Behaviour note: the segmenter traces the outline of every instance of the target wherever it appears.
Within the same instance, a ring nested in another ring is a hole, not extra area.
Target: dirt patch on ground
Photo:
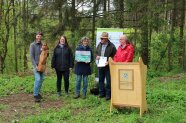
[[[182,79],[185,75],[185,73],[180,73],[182,74],[176,74],[172,76],[167,76],[161,77],[159,78],[161,82],[163,82],[176,81]]]
[[[13,120],[18,120],[24,117],[38,114],[44,110],[51,109],[58,109],[63,106],[63,101],[59,100],[51,100],[45,97],[44,98],[40,103],[35,103],[32,94],[15,94],[17,95],[12,95],[5,97],[0,98],[0,117],[3,121],[4,122],[11,122]]]

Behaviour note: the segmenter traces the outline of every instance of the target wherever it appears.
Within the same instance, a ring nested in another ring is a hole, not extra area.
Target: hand
[[[100,56],[98,56],[97,55],[96,60],[99,60],[100,58]]]
[[[34,71],[38,71],[38,67],[37,66],[33,68]]]
[[[108,65],[108,62],[106,62],[105,65]]]

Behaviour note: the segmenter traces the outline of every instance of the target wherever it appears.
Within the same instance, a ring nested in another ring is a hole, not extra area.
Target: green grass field
[[[2,75],[0,78],[0,122],[6,122],[37,123],[63,123],[61,122],[70,123],[94,123],[98,122],[105,123],[166,123],[186,123],[186,77],[185,73],[178,73],[180,74],[159,77],[153,78],[148,78],[146,88],[147,92],[147,105],[148,111],[141,118],[139,114],[139,109],[127,107],[129,108],[114,109],[110,114],[110,101],[105,101],[105,99],[101,99],[89,93],[88,94],[86,99],[72,99],[75,95],[75,77],[73,74],[70,79],[70,93],[69,97],[64,96],[60,97],[56,97],[56,78],[54,75],[46,76],[43,85],[42,90],[42,94],[44,98],[41,103],[35,103],[32,96],[34,76],[17,77],[19,76]],[[94,80],[93,76],[89,76],[89,86],[88,91],[92,86],[93,88]],[[64,93],[64,87],[62,82],[62,89]]]

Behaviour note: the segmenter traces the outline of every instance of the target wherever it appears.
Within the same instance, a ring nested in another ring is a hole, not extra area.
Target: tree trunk
[[[93,6],[93,10],[92,23],[92,38],[91,45],[93,49],[93,53],[94,52],[95,46],[96,43],[94,39],[95,39],[95,30],[96,24],[95,26],[96,22],[96,1],[94,1]],[[94,70],[95,69],[96,70],[94,67],[93,63],[91,66],[92,70],[93,72]]]
[[[106,7],[107,9],[107,3],[106,5],[107,1],[108,0],[103,0],[103,11],[106,12],[107,11]]]
[[[123,0],[119,0],[119,4],[118,2],[119,6],[119,11],[120,9],[119,16],[120,16],[118,22],[119,20],[119,27],[122,28],[123,28],[124,16],[124,11],[123,13],[124,9],[124,4]]]
[[[71,34],[72,32],[71,36],[74,41],[73,41],[72,45],[72,49],[75,49],[76,45],[74,38],[75,38],[75,32],[77,28],[76,29],[77,25],[76,23],[77,21],[75,15],[75,0],[72,0],[71,16],[72,18],[71,21],[72,22],[71,29]]]
[[[17,20],[15,10],[15,2],[16,1],[12,0],[13,10],[13,14],[14,20],[13,18],[14,22],[13,21],[14,25],[13,23],[14,35],[14,54],[15,60],[14,58],[15,62],[15,71],[17,74],[18,70],[18,62],[17,49],[17,27],[16,29],[17,25]]]
[[[96,17],[96,7],[95,9],[96,5],[96,1],[94,1],[93,11],[92,22],[92,47],[94,47],[94,44],[96,43],[94,43],[95,31]]]
[[[107,6],[107,3],[106,5],[107,1],[108,0],[103,0],[103,18],[106,19]]]
[[[142,27],[141,25],[142,37],[141,45],[142,49],[141,52],[141,56],[143,60],[144,64],[148,66],[149,60],[149,53],[148,34],[149,34],[148,31],[148,0],[143,0],[144,5],[145,3],[143,10],[143,16],[141,22]]]
[[[5,12],[1,17],[5,16],[4,17],[2,20],[2,21],[4,20],[5,27],[4,31],[5,29],[5,38],[4,35],[1,35],[0,41],[1,41],[2,48],[0,50],[0,66],[1,64],[0,68],[0,72],[3,73],[4,73],[5,65],[5,61],[7,54],[8,47],[7,45],[9,40],[10,30],[10,13],[11,1],[6,1],[7,8]],[[3,7],[3,5],[5,5],[3,0],[2,3],[1,7]],[[4,12],[3,8],[2,11]],[[3,31],[2,29],[1,31]]]
[[[179,50],[180,48],[179,55],[179,60],[178,58],[179,62],[179,63],[182,69],[185,69],[185,63],[184,65],[185,61],[185,42],[183,38],[184,32],[185,17],[185,0],[182,0],[181,5],[181,14],[180,29],[180,46]]]
[[[147,28],[143,28],[142,31],[142,38],[141,45],[142,49],[141,54],[144,64],[148,66],[149,58],[149,54],[148,39],[148,28],[146,27]]]
[[[165,0],[164,6],[165,4],[164,9],[164,21],[168,21],[168,13],[167,6],[168,2],[167,1],[169,0]],[[167,25],[164,25],[164,30],[167,31]]]
[[[24,48],[24,52],[23,50],[24,54],[23,52],[24,64],[24,72],[28,69],[27,58],[26,53],[27,55],[27,49],[26,51],[27,47],[27,44],[28,40],[26,34],[27,36],[26,32],[27,34],[27,14],[26,7],[28,7],[26,0],[23,0],[23,13],[22,11],[23,15],[23,36]]]
[[[172,59],[173,61],[172,56],[172,42],[174,42],[175,38],[174,36],[175,28],[176,12],[176,0],[173,0],[173,7],[174,5],[172,13],[171,25],[170,40],[168,43],[168,71],[171,71],[172,69]]]
[[[62,7],[63,3],[62,5],[62,0],[59,0],[58,2],[58,6],[59,18],[59,25],[62,21]]]
[[[23,55],[24,59],[24,73],[28,68],[28,67],[27,60],[28,62],[27,58],[26,53],[27,55],[27,47],[25,45],[24,50],[24,57]]]
[[[3,11],[3,0],[0,0],[0,32],[2,32],[2,25]],[[2,55],[1,57],[2,51],[0,49],[0,73],[2,73],[2,64],[3,66],[2,61]],[[2,40],[3,40],[1,35],[0,40],[0,44],[2,44]]]
[[[108,0],[108,11],[110,11],[110,3],[111,5],[110,1],[111,0]]]

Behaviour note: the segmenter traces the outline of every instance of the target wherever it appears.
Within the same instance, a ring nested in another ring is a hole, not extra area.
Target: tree
[[[124,0],[114,0],[114,2],[116,10],[115,9],[116,13],[116,19],[118,22],[119,27],[122,28],[125,26],[122,24],[124,24],[124,20],[125,20],[127,16],[124,16],[124,12],[125,14],[124,9]]]
[[[28,24],[27,18],[28,18],[27,12],[28,8],[27,10],[28,4],[28,0],[23,0],[23,6],[22,10],[23,16],[22,15],[23,25],[23,34],[24,48],[23,56],[24,60],[24,70],[25,72],[28,68],[28,62],[26,54],[27,54],[27,49],[28,51],[27,45],[26,45],[28,41],[27,36],[27,34],[28,30],[27,32]]]
[[[171,16],[172,16],[171,21],[171,26],[170,37],[170,41],[168,43],[168,71],[172,70],[172,59],[173,61],[172,56],[172,42],[176,41],[175,40],[174,34],[175,32],[176,18],[176,5],[177,1],[175,0],[173,0],[173,8]]]
[[[16,13],[15,4],[15,0],[12,0],[13,12],[13,19],[14,17],[13,22],[14,36],[14,53],[15,59],[14,57],[15,61],[15,70],[17,74],[18,70],[18,61],[17,48],[17,20]]]
[[[184,37],[183,39],[184,34],[184,30],[185,20],[185,0],[182,0],[180,3],[180,12],[181,14],[179,28],[180,26],[180,37],[179,35],[180,39],[180,44],[179,48],[180,46],[179,51],[179,60],[178,58],[180,66],[184,69],[186,69],[185,61],[186,63],[185,58],[185,46],[186,48]]]
[[[3,18],[3,13],[4,15],[3,10],[3,4],[4,4],[3,0],[0,0],[0,32],[2,35],[2,24],[3,20],[2,22]],[[3,59],[1,55],[0,55],[0,68],[0,72],[3,73],[3,62],[2,64],[3,60]],[[1,46],[2,46],[3,41],[3,37],[4,36],[0,35],[0,42]],[[2,54],[3,50],[3,47],[1,47],[0,48],[0,54],[1,54]]]
[[[146,0],[142,0],[141,3],[143,4],[139,7],[141,8],[140,13],[141,11],[142,16],[140,20],[141,27],[140,28],[142,33],[141,36],[142,34],[141,46],[142,50],[141,48],[141,56],[145,65],[148,65],[149,61],[149,47],[148,36],[149,32],[147,31],[149,31],[148,26],[149,28],[148,23],[148,10],[149,12],[148,7],[148,2],[150,1]]]
[[[1,20],[0,29],[1,34],[0,41],[1,46],[0,53],[0,73],[3,73],[5,68],[5,61],[7,54],[8,47],[7,45],[9,40],[10,32],[10,27],[11,29],[10,24],[11,26],[10,21],[10,15],[11,11],[10,13],[11,7],[10,9],[11,5],[11,1],[6,1],[6,4],[4,0],[1,1],[1,5],[0,9],[1,7],[0,13],[1,11],[0,17],[1,15],[0,19],[1,17],[0,22]],[[3,9],[3,7],[5,8],[7,9]]]

